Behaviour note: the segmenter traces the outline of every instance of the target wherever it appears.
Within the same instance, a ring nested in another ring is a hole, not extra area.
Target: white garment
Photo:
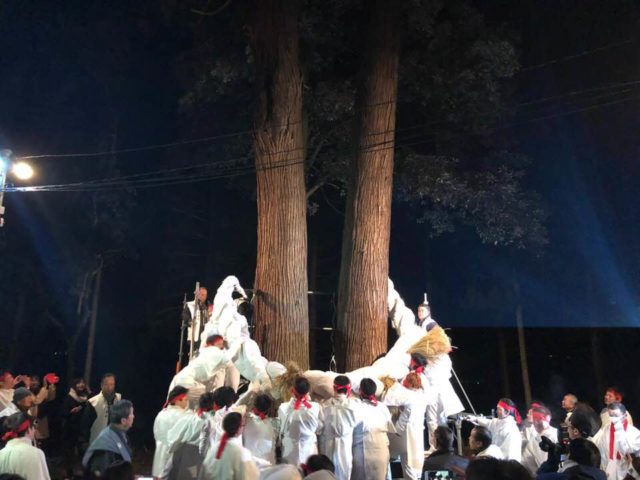
[[[512,460],[521,461],[522,437],[517,425],[516,420],[510,415],[502,419],[497,418],[489,419],[478,417],[474,418],[479,425],[487,427],[490,431],[492,435],[492,442],[500,448],[506,460]]]
[[[167,451],[170,458],[166,463],[160,478],[163,479],[185,478],[194,479],[198,477],[203,457],[200,453],[200,443],[201,433],[206,424],[206,419],[189,410],[185,414],[177,418],[176,422],[168,431],[166,437]]]
[[[407,333],[412,326],[417,327],[415,320],[415,316],[411,310],[405,304],[403,300],[395,289],[392,281],[388,278],[388,297],[387,299],[389,315],[391,319],[391,323],[399,337],[400,337]],[[418,337],[414,337],[414,342],[420,338]]]
[[[95,440],[100,433],[109,423],[109,412],[110,408],[104,395],[101,392],[96,395],[88,400],[88,401],[94,409],[96,414],[96,418],[93,423],[90,430],[90,445]],[[114,402],[121,400],[121,394],[117,393],[116,392]]]
[[[10,416],[16,413],[19,413],[20,411],[16,405],[12,402],[8,405],[8,406],[0,411],[0,418],[2,418]]]
[[[599,449],[601,454],[602,468],[606,473],[608,480],[622,480],[629,471],[631,466],[625,457],[626,455],[640,451],[640,430],[629,424],[625,430],[622,422],[618,421],[613,424],[614,428],[614,449],[612,459],[610,456],[610,433],[611,423],[609,423],[609,427],[599,430],[593,441]],[[621,458],[617,459],[618,453]]]
[[[498,446],[494,444],[490,444],[489,447],[483,450],[476,454],[476,457],[492,457],[498,459],[504,459],[504,455],[502,451]]]
[[[159,412],[154,421],[153,431],[156,445],[154,455],[152,470],[152,476],[159,477],[162,473],[163,469],[170,457],[168,441],[168,432],[181,417],[193,413],[187,410],[174,405],[170,405]]]
[[[206,479],[225,480],[259,480],[259,471],[251,456],[251,452],[242,446],[242,442],[240,437],[234,437],[229,439],[219,459],[215,459],[219,446],[219,442],[208,452],[203,463],[202,470],[202,478]]]
[[[429,395],[422,390],[409,390],[396,382],[387,392],[384,398],[384,403],[389,406],[403,406],[400,416],[394,425],[400,441],[397,445],[405,479],[419,479],[422,473],[424,461],[424,422],[427,405],[434,402],[435,398]]]
[[[358,400],[355,404],[360,423],[354,428],[353,441],[353,464],[352,479],[382,480],[386,478],[387,470],[390,457],[389,448],[388,432],[395,432],[390,412],[387,406],[380,402],[376,405],[368,401]]]
[[[546,461],[548,457],[548,453],[544,451],[540,448],[539,444],[542,439],[542,436],[546,437],[554,443],[558,443],[558,433],[557,429],[550,426],[541,433],[538,433],[533,425],[529,425],[522,432],[523,442],[522,459],[521,463],[534,476],[541,464]]]
[[[297,467],[292,465],[286,464],[280,464],[261,470],[259,480],[302,480],[302,476],[300,472]]]
[[[306,462],[309,456],[317,453],[317,432],[321,430],[323,425],[322,416],[322,412],[319,404],[315,402],[309,402],[311,408],[307,408],[304,404],[300,405],[298,410],[294,410],[295,398],[292,398],[289,402],[281,404],[278,410],[278,418],[280,422],[280,433],[282,440],[282,461],[296,466]]]
[[[338,480],[349,480],[351,476],[353,460],[352,447],[354,429],[360,421],[355,400],[343,394],[339,394],[323,403],[322,410],[323,426],[321,436],[320,451],[332,460],[335,468],[335,475]]]
[[[186,303],[187,307],[190,313],[191,323],[187,330],[187,342],[197,342],[201,339],[197,337],[200,333],[202,326],[206,324],[208,320],[208,310],[206,306],[207,305],[203,305],[204,311],[200,310],[201,309],[196,310],[195,300]],[[203,313],[205,315],[200,315]],[[205,339],[206,342],[206,336]]]
[[[611,421],[610,417],[608,413],[608,408],[604,407],[601,411],[600,416],[601,422],[601,426],[600,430],[604,429],[609,427]],[[633,420],[631,415],[627,410],[626,416],[627,422],[628,420],[629,425],[633,426]]]
[[[429,359],[424,371],[427,382],[423,387],[432,391],[436,397],[436,401],[428,406],[426,412],[427,422],[429,429],[429,443],[431,448],[435,448],[435,444],[434,433],[436,428],[441,425],[447,425],[447,417],[463,411],[464,407],[458,396],[452,386],[450,379],[452,375],[452,362],[448,354],[441,354],[432,359]]]
[[[13,399],[14,389],[10,389],[0,388],[0,410],[3,410],[12,404]]]
[[[51,480],[43,451],[31,445],[31,439],[27,437],[22,437],[9,440],[4,448],[0,451],[0,473],[9,473],[18,475],[22,477],[26,480]]]
[[[244,445],[252,454],[254,459],[259,459],[269,464],[276,465],[276,445],[278,434],[278,430],[277,419],[267,417],[263,420],[257,415],[253,413],[249,413],[246,417],[246,421],[243,433],[243,441]]]

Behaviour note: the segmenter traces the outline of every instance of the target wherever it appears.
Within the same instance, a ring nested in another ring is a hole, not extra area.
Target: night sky
[[[519,285],[533,371],[534,395],[556,402],[563,388],[582,389],[592,402],[601,401],[591,378],[588,327],[599,327],[606,364],[624,357],[616,346],[633,348],[639,326],[640,250],[637,241],[640,225],[640,118],[640,8],[636,1],[494,1],[474,2],[489,26],[505,32],[516,46],[521,68],[507,83],[513,105],[522,105],[494,129],[494,137],[508,140],[528,161],[526,186],[538,193],[547,213],[548,246],[536,253],[482,243],[470,227],[458,226],[454,232],[432,238],[430,226],[416,222],[416,206],[394,202],[389,273],[408,305],[416,305],[427,290],[435,319],[449,328],[459,351],[453,359],[480,406],[486,410],[500,394],[495,353],[488,353],[496,330],[484,327],[505,327],[511,353],[516,356],[513,284]],[[254,178],[250,170],[231,177],[194,182],[107,189],[94,195],[85,191],[7,193],[5,226],[0,232],[0,316],[3,326],[0,362],[20,373],[65,370],[66,335],[49,318],[59,319],[66,333],[74,330],[79,273],[108,236],[110,249],[105,262],[93,375],[112,370],[122,376],[121,390],[139,402],[146,396],[149,415],[139,418],[139,430],[148,428],[171,377],[177,354],[181,300],[199,280],[213,292],[225,275],[234,274],[250,289],[255,269],[256,225]],[[0,148],[10,148],[16,156],[110,151],[222,135],[249,129],[251,116],[245,96],[221,105],[207,115],[185,108],[198,29],[224,29],[224,19],[205,19],[166,1],[2,2],[0,9]],[[241,158],[246,136],[238,135],[238,145],[214,141],[98,156],[65,156],[34,159],[35,185],[63,185]],[[312,365],[325,369],[328,355],[319,345],[329,338],[315,327],[329,326],[335,318],[331,300],[337,285],[344,197],[330,192],[318,198],[318,213],[309,217],[310,289],[328,294],[314,298]],[[637,377],[617,370],[611,377],[638,399],[640,384]],[[78,344],[76,368],[84,362],[84,333]],[[512,395],[521,398],[516,359]],[[490,370],[478,373],[473,364],[480,357]],[[496,394],[483,393],[488,383]],[[181,174],[202,175],[198,169]]]

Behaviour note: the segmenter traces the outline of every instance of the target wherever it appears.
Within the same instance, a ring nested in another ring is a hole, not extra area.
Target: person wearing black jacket
[[[424,463],[424,471],[435,471],[452,470],[452,467],[457,467],[462,470],[465,470],[469,462],[466,458],[460,456],[455,453],[453,447],[453,433],[451,429],[445,426],[439,426],[434,430],[435,446],[435,451],[427,457]]]
[[[77,378],[72,381],[71,389],[63,400],[61,408],[61,414],[62,426],[61,437],[62,451],[64,464],[68,477],[71,478],[73,473],[74,467],[78,466],[80,458],[82,454],[81,443],[83,435],[83,415],[86,408],[89,392],[83,378]]]

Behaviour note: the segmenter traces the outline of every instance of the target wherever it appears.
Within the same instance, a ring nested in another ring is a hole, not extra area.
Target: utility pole
[[[7,174],[9,167],[9,161],[12,151],[7,149],[2,149],[4,150],[0,150],[0,228],[4,226],[4,218],[5,208],[3,204],[4,195],[6,186],[6,182]]]

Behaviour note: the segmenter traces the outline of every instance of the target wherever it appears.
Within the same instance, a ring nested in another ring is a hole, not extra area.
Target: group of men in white
[[[448,417],[462,412],[464,408],[451,383],[450,339],[432,318],[427,300],[419,306],[417,320],[389,280],[388,301],[391,323],[399,338],[387,354],[369,366],[343,374],[315,370],[301,371],[294,365],[285,366],[262,357],[259,347],[250,337],[246,318],[239,313],[233,293],[247,297],[237,278],[230,276],[223,281],[214,298],[212,313],[200,336],[199,354],[171,380],[166,407],[158,414],[154,426],[156,446],[152,476],[163,479],[290,479],[297,478],[384,479],[390,475],[390,458],[399,457],[404,479],[422,479],[425,456],[435,450],[434,432],[438,426],[446,425]],[[511,400],[504,398],[497,403],[495,418],[464,414],[465,419],[477,425],[471,432],[469,444],[474,454],[519,461],[535,476],[548,458],[543,437],[552,445],[560,444],[557,430],[550,425],[551,413],[544,405],[532,404],[527,416],[527,426],[521,430],[518,411]],[[594,436],[591,428],[573,427],[567,417],[569,439],[589,437],[601,452],[602,466],[610,480],[622,480],[628,475],[638,478],[628,455],[640,451],[640,431],[634,428],[624,406],[618,401],[612,401],[603,416],[603,425]],[[241,377],[250,382],[247,391],[238,397],[236,393]],[[425,422],[427,426],[430,449],[425,453]],[[323,459],[327,459],[333,468],[323,468]],[[568,469],[572,461],[564,459]]]

